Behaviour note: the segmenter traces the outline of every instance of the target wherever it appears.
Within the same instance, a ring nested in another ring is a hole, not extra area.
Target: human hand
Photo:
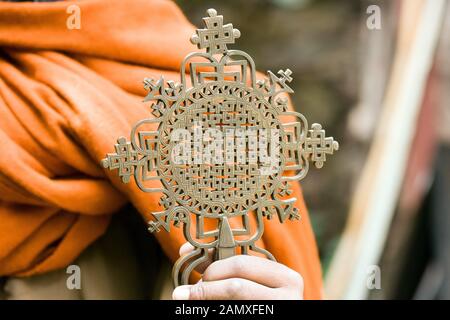
[[[268,300],[283,299],[290,300],[303,299],[303,293],[304,287],[303,280],[300,274],[284,265],[270,260],[258,257],[246,255],[238,255],[225,259],[212,262],[212,253],[210,253],[210,260],[199,266],[196,270],[203,274],[202,279],[197,284],[178,286],[173,292],[173,300]],[[193,250],[193,246],[186,242],[180,249],[180,255],[187,254]]]

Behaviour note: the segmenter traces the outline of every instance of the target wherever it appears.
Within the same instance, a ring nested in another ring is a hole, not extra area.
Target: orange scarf
[[[146,220],[150,220],[150,212],[157,210],[158,194],[147,194],[140,191],[134,183],[123,184],[114,172],[104,172],[99,161],[110,151],[119,136],[129,136],[131,126],[138,120],[149,117],[149,106],[142,102],[145,93],[141,81],[146,77],[158,78],[162,74],[167,79],[179,80],[180,61],[195,48],[187,41],[195,29],[172,2],[157,0],[111,1],[90,0],[75,3],[81,8],[81,29],[68,29],[65,23],[70,14],[65,11],[72,2],[36,3],[16,3],[0,2],[0,259],[0,275],[28,276],[64,267],[71,263],[83,250],[105,232],[112,214],[130,200]],[[265,222],[266,230],[259,245],[269,250],[278,260],[302,274],[305,281],[305,298],[314,299],[320,298],[322,289],[321,270],[315,241],[299,185],[294,184],[294,195],[303,220],[281,224],[275,219]],[[173,261],[178,258],[178,249],[185,241],[179,229],[172,227],[171,233],[161,231],[155,235],[165,253]]]

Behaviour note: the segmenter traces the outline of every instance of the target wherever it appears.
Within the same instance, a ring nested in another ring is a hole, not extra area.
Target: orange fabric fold
[[[118,136],[129,136],[132,125],[138,120],[149,117],[149,107],[142,102],[145,93],[142,84],[142,78],[163,75],[168,79],[178,81],[180,64],[185,55],[195,50],[188,40],[194,29],[174,3],[160,0],[106,1],[91,0],[79,2],[16,3],[0,2],[0,139],[1,143],[0,168],[0,275],[28,276],[49,271],[67,266],[90,244],[105,232],[112,214],[117,211],[129,200],[146,220],[150,220],[152,211],[158,210],[157,203],[160,195],[144,193],[133,183],[123,184],[114,172],[105,172],[100,166],[100,160],[111,151]],[[281,224],[275,219],[265,222],[265,233],[260,244],[274,254],[278,260],[302,274],[305,281],[305,299],[320,299],[322,287],[321,269],[314,237],[299,185],[294,184],[294,195],[303,220]],[[162,231],[155,235],[163,250],[173,262],[178,258],[178,249],[185,241],[179,228],[172,228],[170,233]],[[81,30],[66,28],[67,7],[75,3],[81,8]]]

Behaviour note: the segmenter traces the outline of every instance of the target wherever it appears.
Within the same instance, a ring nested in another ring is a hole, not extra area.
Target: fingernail
[[[172,297],[175,300],[189,300],[190,292],[190,285],[182,285],[184,286],[179,286],[175,288],[173,292]]]

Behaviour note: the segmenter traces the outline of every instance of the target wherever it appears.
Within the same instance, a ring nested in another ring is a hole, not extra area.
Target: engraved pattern
[[[180,258],[173,267],[174,286],[188,283],[189,275],[196,266],[208,258],[208,249],[215,249],[215,259],[222,259],[239,253],[248,255],[252,250],[274,260],[273,254],[255,245],[264,232],[263,218],[272,219],[275,214],[280,221],[299,219],[301,215],[294,206],[296,199],[291,196],[290,181],[298,181],[305,177],[309,169],[309,161],[313,162],[317,168],[321,168],[329,155],[338,150],[339,144],[331,137],[326,137],[321,125],[313,124],[309,130],[307,120],[302,114],[288,110],[286,94],[294,92],[288,85],[293,79],[291,69],[281,70],[275,74],[269,71],[265,79],[257,81],[254,60],[246,53],[239,50],[229,50],[227,45],[233,44],[241,33],[230,24],[223,25],[223,18],[212,8],[204,19],[206,29],[198,29],[191,38],[191,42],[207,52],[195,52],[188,55],[181,64],[181,82],[148,79],[144,79],[144,88],[149,91],[144,101],[153,101],[150,112],[155,118],[142,119],[132,129],[130,143],[123,137],[118,139],[114,152],[102,160],[102,165],[111,170],[116,169],[123,182],[128,183],[132,176],[140,189],[146,192],[158,192],[162,194],[159,203],[164,210],[152,214],[156,220],[149,222],[149,230],[154,233],[163,229],[169,232],[172,224],[176,227],[182,226],[184,237],[196,248],[193,252]],[[216,229],[206,230],[205,219],[216,221]],[[256,230],[250,228],[249,215],[254,215],[256,219]],[[297,121],[284,123],[279,119],[283,116],[289,116]],[[269,145],[279,149],[279,156],[275,158],[273,149],[263,147]],[[173,154],[181,148],[179,162],[174,161]],[[230,219],[239,221],[240,228],[231,227]],[[190,86],[186,85],[186,74],[190,76]],[[160,187],[155,189],[155,180],[160,181]]]

